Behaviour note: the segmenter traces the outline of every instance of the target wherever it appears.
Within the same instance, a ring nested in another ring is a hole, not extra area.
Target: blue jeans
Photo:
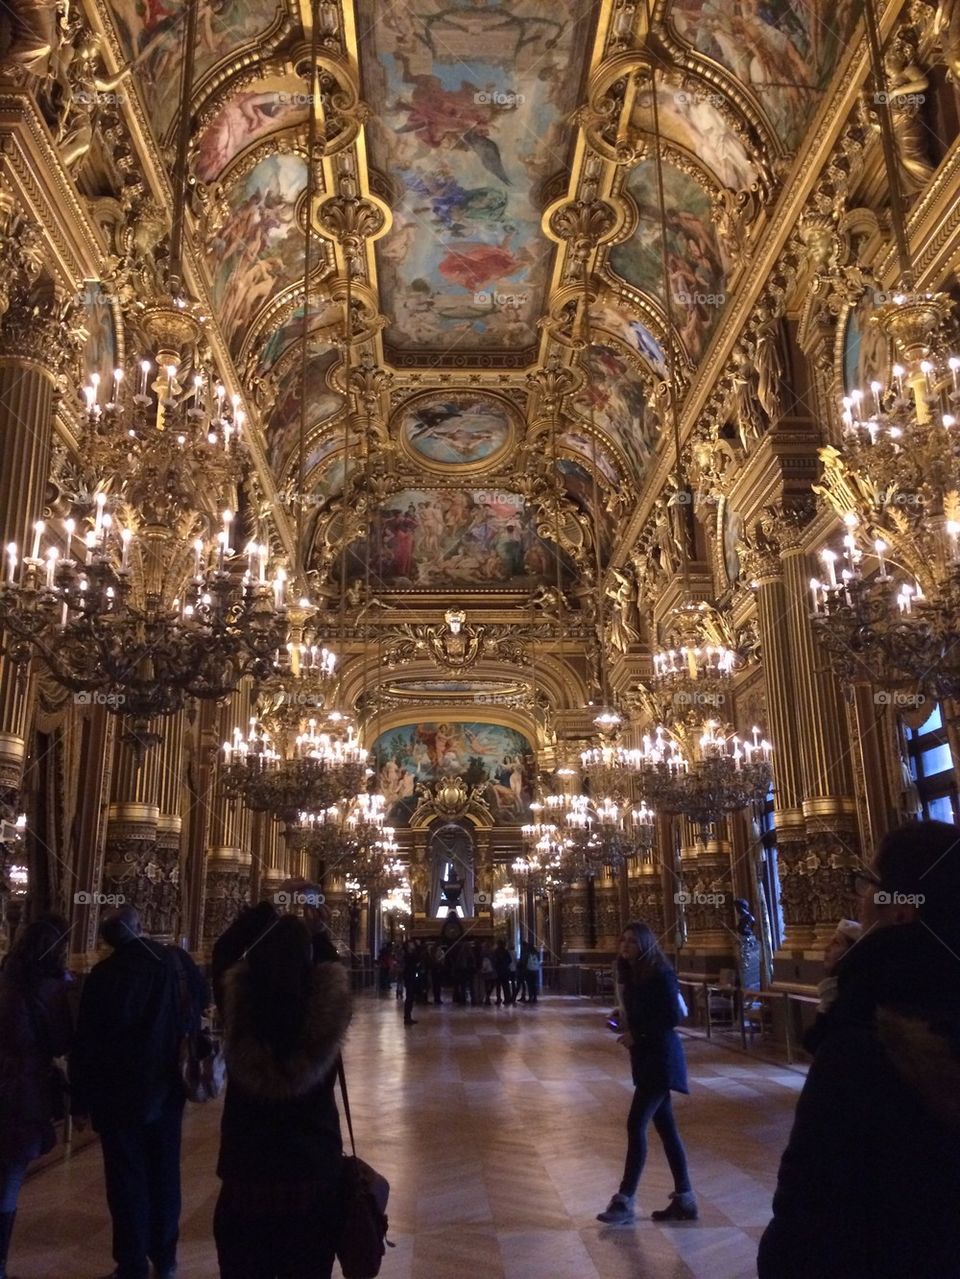
[[[624,1172],[619,1193],[628,1197],[635,1195],[647,1156],[647,1128],[651,1119],[662,1142],[677,1193],[689,1192],[691,1188],[684,1149],[676,1124],[669,1090],[653,1092],[637,1087],[627,1119],[628,1144]]]
[[[0,1161],[0,1213],[12,1213],[16,1211],[18,1196],[24,1182],[28,1166],[28,1161]]]

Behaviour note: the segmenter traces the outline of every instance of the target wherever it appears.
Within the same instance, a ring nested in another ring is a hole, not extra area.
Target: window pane
[[[922,756],[922,765],[924,777],[929,778],[936,774],[950,770],[952,766],[952,757],[948,744],[943,744],[932,749],[923,751]]]
[[[929,819],[952,823],[956,822],[950,796],[943,796],[931,800],[927,806]]]

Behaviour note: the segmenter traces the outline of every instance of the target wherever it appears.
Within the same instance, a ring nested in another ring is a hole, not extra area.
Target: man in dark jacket
[[[780,1168],[772,1220],[761,1241],[758,1263],[759,1279],[958,1279],[960,1273],[960,833],[954,826],[933,822],[911,824],[885,837],[872,868],[861,876],[863,936],[837,965],[838,993],[832,1008],[818,1020],[812,1046],[816,1055],[798,1103],[794,1126]]]
[[[180,1209],[180,1139],[184,1100],[178,1072],[179,1042],[184,1031],[196,1028],[209,999],[206,982],[187,954],[160,945],[142,936],[139,915],[132,906],[124,906],[104,917],[100,935],[113,952],[93,968],[82,989],[75,1045],[70,1059],[73,1114],[81,1125],[88,1116],[101,1138],[107,1196],[113,1224],[114,1279],[147,1279],[151,1261],[158,1279],[175,1275]]]

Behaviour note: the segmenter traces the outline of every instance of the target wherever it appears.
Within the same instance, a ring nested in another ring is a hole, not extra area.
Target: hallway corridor
[[[700,1223],[670,1227],[651,1224],[649,1212],[666,1204],[670,1183],[656,1138],[637,1201],[642,1217],[634,1227],[605,1228],[593,1219],[617,1186],[625,1147],[624,1122],[631,1094],[627,1056],[605,1025],[604,1007],[586,1000],[546,998],[537,1007],[492,1008],[424,1007],[417,1010],[418,1025],[405,1029],[394,997],[359,997],[345,1057],[359,1151],[391,1180],[390,1236],[397,1246],[384,1259],[383,1279],[747,1279],[755,1273],[756,1243],[768,1218],[776,1170],[803,1077],[801,1072],[758,1062],[698,1040],[686,1039],[692,1095],[678,1100],[677,1112],[702,1210]],[[72,1159],[31,1177],[23,1193],[11,1261],[16,1279],[94,1279],[110,1271],[110,1238],[98,1148],[93,1145]],[[188,1108],[184,1142],[184,1194],[179,1279],[216,1279],[211,1224],[218,1184],[214,1176],[220,1104]]]

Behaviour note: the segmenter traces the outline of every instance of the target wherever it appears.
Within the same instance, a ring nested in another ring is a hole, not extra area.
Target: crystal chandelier
[[[301,813],[318,813],[332,808],[348,796],[356,795],[367,776],[366,752],[354,738],[353,727],[335,710],[322,723],[314,718],[298,721],[295,728],[288,719],[269,724],[253,717],[246,734],[235,727],[232,740],[224,742],[221,778],[226,795],[240,799],[253,811],[270,812],[276,819],[295,826]]]
[[[6,653],[22,671],[38,656],[56,681],[79,696],[127,719],[127,738],[142,747],[157,739],[146,729],[149,719],[178,712],[191,698],[218,700],[233,690],[243,676],[266,677],[288,638],[285,570],[277,565],[270,580],[269,548],[250,543],[241,557],[233,548],[234,515],[223,503],[235,487],[243,413],[210,371],[198,366],[195,343],[188,387],[180,383],[180,350],[168,350],[158,377],[149,383],[150,363],[141,361],[139,385],[117,369],[109,396],[94,377],[85,389],[86,415],[74,512],[56,526],[37,522],[28,555],[13,543],[6,545],[6,572],[0,590],[0,625],[6,633]],[[166,320],[197,339],[200,329],[186,311],[173,307]]]
[[[811,579],[812,622],[836,673],[844,680],[894,689],[925,689],[938,699],[960,694],[960,628],[957,621],[960,604],[960,459],[957,418],[960,408],[960,357],[947,354],[944,335],[953,320],[951,301],[943,294],[918,291],[905,218],[896,139],[874,0],[865,0],[865,20],[899,275],[899,291],[877,311],[877,322],[898,356],[889,386],[877,381],[843,399],[841,446],[821,449],[824,472],[818,491],[825,508],[844,522],[843,552],[827,547],[820,553],[827,580]]]
[[[717,721],[707,720],[699,737],[692,736],[681,723],[668,730],[662,725],[643,737],[641,783],[643,794],[656,810],[686,817],[703,832],[713,826],[722,815],[738,811],[765,797],[772,782],[772,747],[754,726],[751,740],[742,740],[735,734],[727,734]]]
[[[581,752],[581,773],[588,780],[592,793],[609,796],[624,800],[632,794],[634,781],[641,762],[639,751],[620,745],[620,734],[623,721],[618,712],[605,708],[593,720],[599,734],[597,744]]]
[[[946,315],[945,299],[923,294],[922,299],[894,299],[879,320],[896,339],[905,364],[893,366],[891,386],[873,382],[868,396],[855,392],[843,401],[843,446],[821,449],[824,471],[818,491],[825,505],[843,521],[842,551],[827,546],[820,553],[825,577],[811,580],[812,622],[836,672],[847,681],[874,684],[888,689],[913,688],[943,699],[960,695],[960,426],[960,358],[935,352],[936,328]]]

